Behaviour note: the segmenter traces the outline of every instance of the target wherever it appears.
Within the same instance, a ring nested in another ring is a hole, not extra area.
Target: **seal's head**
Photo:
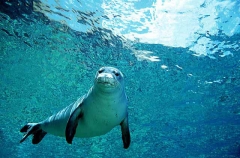
[[[123,89],[124,85],[124,79],[123,75],[121,71],[113,67],[101,67],[97,72],[95,78],[95,86],[102,89],[104,91],[110,91],[116,89]]]

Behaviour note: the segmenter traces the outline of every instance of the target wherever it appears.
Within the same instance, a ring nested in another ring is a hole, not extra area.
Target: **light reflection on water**
[[[213,59],[226,56],[231,55],[235,52],[239,51],[239,40],[226,41],[225,37],[231,37],[240,32],[240,20],[239,16],[240,12],[239,8],[240,4],[237,0],[222,1],[218,0],[210,0],[206,1],[202,0],[198,1],[191,0],[179,1],[176,0],[172,1],[169,0],[165,1],[158,0],[145,2],[141,1],[124,1],[120,0],[104,1],[68,1],[52,1],[48,0],[41,3],[35,3],[35,9],[45,14],[49,19],[59,21],[64,24],[77,31],[84,32],[97,30],[99,28],[105,28],[111,30],[113,34],[121,36],[127,41],[154,44],[162,44],[166,46],[188,48],[190,52],[191,50],[193,55],[201,57],[207,56]],[[142,50],[141,58],[139,58],[141,51],[134,51],[139,60],[157,61],[154,59],[148,57],[144,52],[147,50]],[[154,56],[158,57],[159,55],[152,52]]]

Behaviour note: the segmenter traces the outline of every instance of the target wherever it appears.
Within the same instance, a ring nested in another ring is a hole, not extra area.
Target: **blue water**
[[[203,0],[197,1],[191,0],[178,2],[177,0],[125,1],[90,1],[86,2],[76,1],[29,1],[5,1],[0,1],[0,74],[0,101],[1,105],[0,116],[0,157],[61,157],[117,158],[123,157],[200,158],[235,158],[240,157],[240,36],[240,4],[238,0]],[[131,146],[125,150],[122,145],[120,125],[105,135],[93,138],[75,139],[72,145],[67,144],[65,138],[55,136],[47,134],[39,144],[33,145],[30,137],[20,145],[19,141],[22,139],[21,127],[29,122],[39,122],[62,109],[87,92],[93,83],[95,72],[102,66],[115,66],[125,74],[125,87],[129,102],[128,108],[131,137]]]

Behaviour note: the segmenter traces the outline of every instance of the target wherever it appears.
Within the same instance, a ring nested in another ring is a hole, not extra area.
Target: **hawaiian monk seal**
[[[89,91],[75,102],[43,121],[38,123],[28,123],[19,131],[25,133],[25,134],[21,140],[20,143],[24,141],[29,135],[33,134],[32,143],[37,144],[42,140],[44,136],[48,133],[58,136],[66,137],[66,141],[71,144],[74,137],[78,137],[82,138],[91,137],[97,136],[105,134],[115,127],[115,126],[120,125],[121,127],[123,144],[125,149],[129,148],[130,142],[130,135],[128,122],[127,101],[127,97],[125,93],[124,86],[124,78],[122,72],[117,69],[113,67],[101,67],[97,72],[95,77],[94,84]]]

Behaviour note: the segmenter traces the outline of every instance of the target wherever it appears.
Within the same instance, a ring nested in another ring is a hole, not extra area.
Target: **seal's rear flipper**
[[[47,133],[48,132],[46,132],[41,129],[41,125],[38,123],[29,123],[27,124],[23,127],[22,128],[20,131],[20,132],[25,133],[26,133],[20,141],[21,144],[29,135],[33,134],[32,144],[33,143],[34,144],[38,144],[43,138]]]
[[[122,121],[120,125],[121,125],[122,137],[123,142],[124,146],[124,147],[126,150],[129,146],[131,141],[129,129],[128,120],[128,116],[126,116],[126,118]]]

